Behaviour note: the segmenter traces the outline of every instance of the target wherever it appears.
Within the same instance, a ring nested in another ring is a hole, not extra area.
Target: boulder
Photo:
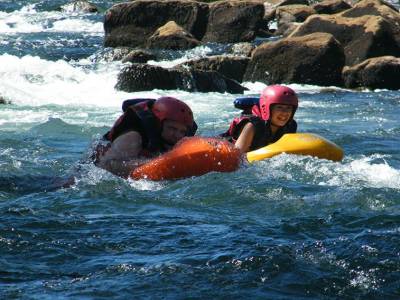
[[[116,48],[104,48],[94,54],[91,58],[93,62],[106,61],[104,62],[119,61],[121,60],[133,50],[133,48],[127,47],[118,47]]]
[[[242,83],[244,73],[250,58],[245,57],[227,56],[219,55],[221,56],[214,56],[197,59],[188,61],[180,65],[180,66],[184,67],[185,66],[193,70],[211,71],[215,71],[223,75],[228,78],[235,80]]]
[[[301,23],[293,22],[280,22],[277,29],[274,34],[276,36],[288,37],[291,34],[301,25]]]
[[[256,47],[251,43],[247,42],[243,42],[241,43],[237,43],[233,44],[229,52],[229,53],[233,55],[249,57],[254,49]]]
[[[317,32],[324,32],[332,34],[343,46],[346,57],[346,65],[354,65],[359,63],[368,58],[389,55],[396,56],[400,56],[400,47],[396,41],[395,37],[391,28],[393,24],[388,20],[380,16],[374,16],[370,15],[354,18],[348,18],[337,15],[312,15],[289,36],[292,37],[298,37]]]
[[[144,47],[149,37],[160,27],[164,25],[169,21],[173,21],[195,37],[197,40],[201,40],[205,32],[207,24],[208,5],[204,3],[187,0],[136,0],[136,1],[117,4],[113,6],[106,12],[104,21],[105,39],[105,46],[115,47],[119,46]]]
[[[315,14],[316,12],[312,7],[305,5],[299,5],[295,4],[297,5],[291,5],[281,6],[276,9],[276,17],[278,21],[278,25],[280,21],[288,22],[303,22],[311,15]]]
[[[306,0],[282,0],[284,1],[278,0],[271,0],[264,2],[264,6],[265,12],[263,20],[265,24],[267,24],[275,19],[276,15],[276,11],[278,7],[282,6],[297,5],[295,4],[308,6],[309,2]]]
[[[0,95],[0,104],[11,104],[11,102],[9,101],[4,97]]]
[[[309,35],[298,37],[287,38],[277,41],[264,43],[254,50],[244,76],[244,81],[260,81],[267,84],[288,83],[315,84],[313,85],[328,86],[332,85],[337,86],[342,86],[341,70],[344,66],[345,58],[342,46],[331,34],[325,33],[314,33]]]
[[[335,14],[351,8],[351,5],[346,2],[342,0],[324,0],[326,1],[319,2],[312,5],[312,7],[316,12],[318,14]]]
[[[155,33],[147,39],[147,48],[168,49],[173,50],[186,49],[190,49],[200,45],[200,42],[194,38],[191,34],[186,31],[180,26],[178,26],[174,21],[170,21],[163,26],[157,29]]]
[[[400,72],[400,58],[391,56],[384,56],[382,57],[377,57],[366,60],[359,64],[349,67],[345,67],[343,70],[343,77],[346,88],[366,87],[372,89],[383,89],[400,90],[400,84],[399,76]]]
[[[288,5],[300,4],[305,5],[309,5],[309,1],[307,0],[268,0],[264,2],[264,4],[269,6],[272,5],[276,7]]]
[[[400,16],[399,11],[395,7],[388,3],[384,1],[376,0],[363,0],[354,5],[353,8],[346,10],[339,14],[341,16],[347,18],[356,18],[361,17],[366,15],[379,16],[386,19],[388,21],[390,29],[396,40],[399,45],[400,43]]]
[[[285,37],[292,33],[299,25],[299,23],[303,22],[311,15],[316,13],[314,9],[309,6],[303,5],[295,5],[291,5],[281,6],[276,9],[277,30],[274,34],[278,36],[283,36]]]
[[[77,0],[70,3],[68,3],[62,6],[61,5],[61,10],[67,12],[75,12],[92,13],[96,13],[98,12],[98,8],[93,4],[85,0]]]
[[[261,24],[262,24],[264,13],[264,4],[252,1],[220,1],[209,4],[209,14],[206,32],[202,40],[203,42],[207,42],[230,43],[252,41],[256,36]]]
[[[215,71],[190,70],[186,70],[182,68],[178,68],[166,69],[161,67],[144,64],[133,64],[124,68],[119,74],[116,89],[128,92],[143,91],[147,90],[160,89],[170,90],[173,89],[180,89],[189,91],[210,92],[215,92],[242,93],[246,89],[237,82],[227,78]]]
[[[123,57],[122,62],[124,63],[128,62],[135,63],[145,63],[150,60],[155,60],[157,59],[156,55],[153,54],[147,51],[139,50],[133,50]]]

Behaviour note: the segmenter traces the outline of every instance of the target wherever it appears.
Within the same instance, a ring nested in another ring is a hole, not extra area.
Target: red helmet
[[[194,120],[192,111],[189,106],[180,100],[172,97],[161,97],[155,101],[154,106],[153,104],[152,110],[157,119],[162,122],[166,119],[176,121],[186,125],[189,129],[193,128],[194,124]]]
[[[293,116],[298,106],[298,98],[295,92],[290,88],[286,86],[280,85],[275,85],[271,86],[265,87],[260,96],[259,104],[260,108],[261,116],[263,120],[268,121],[270,117],[271,105],[278,104],[292,105],[294,107]]]

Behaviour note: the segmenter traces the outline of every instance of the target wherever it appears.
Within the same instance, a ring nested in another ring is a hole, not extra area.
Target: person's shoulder
[[[119,136],[116,138],[114,142],[118,140],[135,139],[142,139],[142,137],[139,131],[134,130],[130,130],[123,133]]]

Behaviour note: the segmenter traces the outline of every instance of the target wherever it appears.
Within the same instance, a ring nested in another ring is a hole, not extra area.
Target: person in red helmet
[[[144,163],[149,159],[169,150],[180,140],[186,136],[192,136],[196,133],[197,126],[194,120],[192,111],[189,106],[182,101],[172,97],[162,97],[156,100],[152,99],[138,99],[126,100],[123,105],[123,114],[115,123],[111,129],[103,137],[105,144],[96,147],[95,153],[92,157],[96,165],[118,176],[127,177],[134,168]]]
[[[277,141],[286,133],[295,133],[297,130],[297,123],[293,118],[298,106],[298,98],[295,92],[289,87],[281,85],[273,85],[265,88],[261,93],[258,105],[253,106],[251,115],[235,121],[234,126],[231,125],[230,129],[223,135],[229,136],[234,145],[244,153],[250,151],[252,151]]]

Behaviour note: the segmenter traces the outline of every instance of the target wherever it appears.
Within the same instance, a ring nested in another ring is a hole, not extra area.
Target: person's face
[[[164,120],[161,135],[162,139],[168,144],[170,145],[174,145],[180,140],[184,137],[186,136],[187,131],[187,127],[183,124],[179,122],[171,120]]]
[[[289,105],[281,104],[275,104],[277,105],[273,105],[271,112],[271,124],[276,126],[278,127],[282,127],[286,125],[292,115],[293,111],[293,106]]]

